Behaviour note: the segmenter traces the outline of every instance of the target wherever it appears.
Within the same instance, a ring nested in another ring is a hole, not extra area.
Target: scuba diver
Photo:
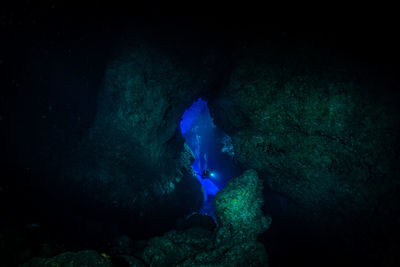
[[[213,169],[207,169],[209,168],[205,169],[204,169],[201,175],[201,178],[204,179],[208,179],[214,176]]]

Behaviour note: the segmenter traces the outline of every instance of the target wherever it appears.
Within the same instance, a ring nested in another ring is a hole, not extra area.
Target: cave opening
[[[200,213],[214,217],[214,198],[218,191],[222,189],[229,180],[241,174],[242,170],[235,162],[235,154],[231,138],[224,132],[215,125],[206,101],[199,97],[184,113],[180,123],[180,127],[182,135],[195,156],[195,160],[192,165],[196,177],[202,186],[204,194],[204,200],[201,208]]]

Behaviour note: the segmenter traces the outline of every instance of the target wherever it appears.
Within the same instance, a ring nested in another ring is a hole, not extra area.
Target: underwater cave
[[[235,154],[231,138],[214,124],[213,118],[211,117],[207,102],[200,97],[184,112],[180,124],[180,129],[183,137],[195,156],[195,160],[192,166],[197,180],[201,183],[204,195],[204,201],[200,213],[214,217],[214,198],[218,191],[224,187],[229,180],[241,174],[243,170],[235,163]]]
[[[65,8],[51,0],[40,9],[30,1],[21,1],[21,6],[4,7],[0,12],[0,29],[3,38],[0,44],[0,171],[0,266],[101,266],[108,267],[145,266],[383,266],[400,266],[400,163],[400,91],[398,79],[399,43],[395,29],[386,33],[367,27],[368,32],[331,32],[325,27],[318,32],[298,31],[267,23],[262,15],[258,21],[217,17],[140,17],[112,14],[109,3],[104,10]]]

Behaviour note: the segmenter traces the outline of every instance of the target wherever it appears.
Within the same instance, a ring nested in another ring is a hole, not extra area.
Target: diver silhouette
[[[209,168],[205,169],[204,169],[201,175],[202,180],[203,179],[207,179],[211,178],[213,171],[213,169],[207,169]]]

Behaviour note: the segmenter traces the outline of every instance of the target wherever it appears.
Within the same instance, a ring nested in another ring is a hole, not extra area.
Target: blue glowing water
[[[195,156],[195,160],[192,166],[197,178],[203,187],[204,193],[204,202],[202,207],[200,213],[214,216],[214,209],[213,200],[218,191],[223,188],[228,180],[236,176],[239,172],[237,167],[233,163],[233,159],[234,153],[230,137],[226,135],[223,131],[216,127],[210,114],[206,101],[200,98],[189,108],[184,113],[180,125],[182,134]],[[202,172],[207,169],[211,170],[208,178],[202,179]]]
[[[208,112],[207,102],[201,99],[201,98],[194,102],[190,108],[185,111],[182,117],[180,124],[182,136],[186,134],[188,130],[190,130],[193,124],[199,117],[202,113],[204,113]]]

